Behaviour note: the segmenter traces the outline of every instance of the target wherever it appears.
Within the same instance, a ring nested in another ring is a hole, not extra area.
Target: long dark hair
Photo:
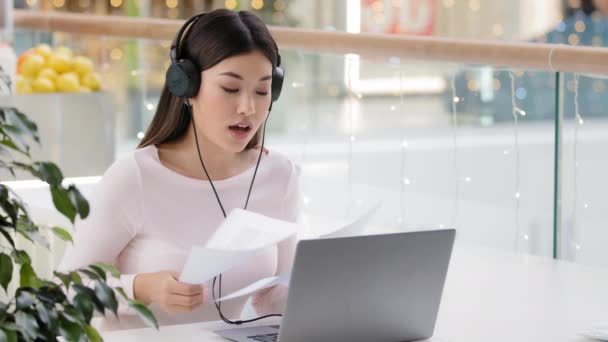
[[[191,25],[181,43],[180,58],[186,58],[194,62],[201,72],[212,67],[227,58],[259,49],[276,67],[278,60],[278,48],[268,29],[261,19],[251,12],[247,11],[232,11],[225,9],[219,9],[207,13],[200,17]],[[184,99],[173,96],[168,89],[165,82],[155,114],[147,131],[138,148],[169,142],[177,139],[184,135],[189,127],[191,118],[189,114],[184,111]],[[261,126],[247,146],[246,150],[255,147],[259,144]]]

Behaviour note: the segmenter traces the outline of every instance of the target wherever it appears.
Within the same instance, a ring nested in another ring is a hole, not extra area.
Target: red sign
[[[361,32],[420,35],[432,35],[435,29],[437,0],[362,0],[361,5]]]

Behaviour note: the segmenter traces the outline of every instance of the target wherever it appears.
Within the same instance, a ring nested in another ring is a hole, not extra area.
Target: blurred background
[[[355,55],[321,54],[284,49],[280,51],[287,77],[283,95],[272,111],[267,142],[302,166],[304,221],[313,228],[331,219],[350,217],[377,200],[383,203],[371,222],[369,231],[380,232],[456,227],[460,239],[516,252],[551,256],[582,263],[607,266],[608,218],[607,184],[608,158],[604,158],[608,141],[606,76],[504,68],[488,66],[393,59],[371,61]],[[199,12],[220,8],[253,10],[269,25],[305,29],[500,41],[517,41],[601,47],[608,43],[608,0],[520,0],[508,1],[486,0],[238,0],[16,0],[14,9],[45,12],[69,12],[96,15],[185,19]],[[24,30],[16,26],[11,36],[18,60],[47,44],[51,53],[83,58],[80,86],[75,92],[57,91],[71,84],[34,83],[41,73],[18,71],[21,76],[16,95],[1,97],[35,119],[41,128],[43,146],[36,156],[57,161],[68,177],[98,177],[116,160],[135,149],[153,116],[169,62],[169,41],[163,41]],[[563,115],[561,142],[561,215],[554,212],[556,197],[555,132],[558,115]],[[555,106],[561,96],[564,106]]]

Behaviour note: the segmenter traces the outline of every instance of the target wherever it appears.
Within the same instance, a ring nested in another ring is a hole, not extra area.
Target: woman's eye
[[[258,91],[256,92],[258,95],[265,96],[269,93],[266,91]]]
[[[229,93],[237,93],[239,89],[237,88],[232,89],[234,88],[232,88],[222,87],[223,90]]]

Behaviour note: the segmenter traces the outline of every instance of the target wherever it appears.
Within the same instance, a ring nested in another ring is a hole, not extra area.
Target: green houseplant
[[[43,233],[46,228],[61,239],[71,243],[72,239],[68,231],[59,227],[48,227],[36,224],[31,218],[26,205],[7,185],[0,183],[0,284],[8,300],[0,300],[0,342],[27,341],[56,341],[60,336],[69,341],[102,341],[100,335],[90,324],[94,313],[117,315],[120,295],[147,325],[158,327],[156,320],[150,310],[141,302],[128,298],[122,288],[112,288],[106,282],[108,276],[119,277],[119,272],[112,265],[97,263],[69,273],[54,272],[56,279],[52,281],[39,278],[31,265],[31,257],[15,243],[19,236],[35,244],[48,247],[48,242]],[[89,212],[89,204],[74,185],[65,185],[62,173],[56,165],[50,162],[33,162],[30,155],[30,142],[40,143],[36,124],[15,108],[0,107],[0,167],[14,175],[16,171],[26,172],[48,184],[55,208],[73,224],[77,218],[85,219]],[[9,285],[17,280],[14,273],[19,273],[19,283],[13,295],[8,293]]]

